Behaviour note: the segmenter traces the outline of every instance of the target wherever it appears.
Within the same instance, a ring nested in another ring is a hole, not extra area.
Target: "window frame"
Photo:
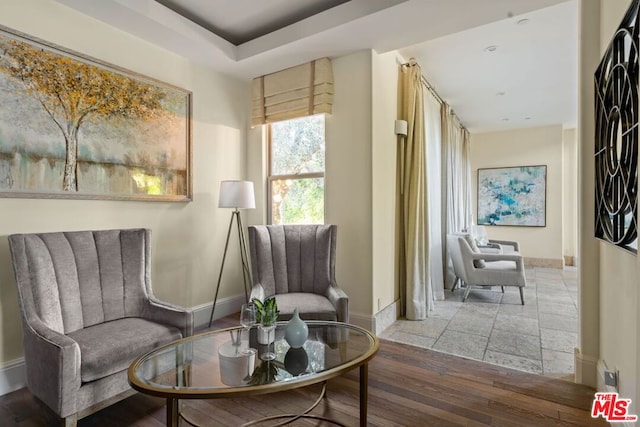
[[[326,183],[326,119],[325,117],[324,126],[325,162],[323,172],[319,172],[292,174],[273,175],[273,144],[272,139],[271,122],[265,125],[266,130],[267,152],[267,178],[266,182],[267,204],[267,223],[273,226],[273,210],[272,185],[273,181],[290,179],[290,180],[313,179],[322,178],[325,185]],[[325,223],[326,211],[326,188],[323,186],[325,197],[323,200],[323,224]]]

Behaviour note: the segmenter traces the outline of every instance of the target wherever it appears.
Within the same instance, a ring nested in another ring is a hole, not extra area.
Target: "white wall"
[[[396,286],[395,267],[395,221],[396,199],[396,154],[398,139],[394,132],[394,123],[398,116],[397,108],[398,98],[398,64],[405,62],[396,51],[383,54],[373,53],[372,86],[372,186],[373,190],[372,203],[373,267],[373,313],[378,312],[399,299],[399,291]]]
[[[349,296],[350,315],[355,324],[372,317],[372,155],[371,72],[372,66],[371,51],[362,51],[357,53],[333,59],[334,89],[333,113],[326,118],[326,135],[325,222],[338,225],[336,273],[338,283]]]
[[[491,168],[534,165],[547,165],[546,227],[487,226],[489,238],[501,240],[517,240],[520,244],[520,250],[525,257],[562,264],[562,197],[563,183],[562,179],[563,137],[562,125],[475,134],[471,135],[472,194],[474,218],[477,217],[477,169],[482,168]]]
[[[245,178],[245,143],[248,118],[247,84],[196,65],[159,47],[150,44],[54,2],[45,0],[1,0],[0,5],[0,24],[191,91],[193,95],[193,158],[194,200],[190,203],[24,199],[0,198],[0,366],[22,356],[22,341],[16,293],[6,236],[13,233],[92,229],[143,227],[152,228],[152,275],[155,293],[162,299],[189,307],[207,303],[212,300],[229,219],[230,211],[216,208],[219,180]],[[233,247],[225,272],[220,298],[225,299],[242,293],[242,281],[238,266],[237,249]]]
[[[598,242],[600,255],[599,270],[599,358],[611,369],[619,370],[619,392],[622,397],[633,399],[633,411],[637,414],[640,409],[640,391],[637,386],[640,379],[640,304],[640,294],[638,277],[640,277],[640,260],[637,255],[628,253],[610,244]],[[600,54],[604,53],[630,2],[618,0],[602,0],[600,11]],[[581,234],[581,238],[593,240],[593,230],[588,233]],[[588,159],[593,163],[593,153]]]

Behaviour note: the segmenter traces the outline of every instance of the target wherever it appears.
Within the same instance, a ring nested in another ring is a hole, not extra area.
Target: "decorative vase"
[[[285,330],[285,338],[289,345],[293,348],[298,348],[302,347],[308,336],[308,327],[306,323],[300,319],[297,307],[294,311],[293,317],[291,319],[288,323]]]
[[[270,344],[274,342],[275,336],[275,325],[267,325],[269,326],[262,325],[258,325],[257,332],[257,339],[258,343],[262,345],[266,345]]]
[[[254,370],[256,353],[253,348],[251,352],[247,351],[238,351],[238,347],[232,343],[226,343],[221,346],[218,351],[219,355],[220,371],[220,376],[221,380],[224,384],[233,386],[242,385]]]

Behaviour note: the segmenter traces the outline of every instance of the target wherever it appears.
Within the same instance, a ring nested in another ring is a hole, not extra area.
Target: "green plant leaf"
[[[258,323],[265,325],[271,325],[275,323],[279,315],[279,311],[277,307],[275,296],[271,296],[262,301],[254,298],[252,301],[256,307],[256,319]]]

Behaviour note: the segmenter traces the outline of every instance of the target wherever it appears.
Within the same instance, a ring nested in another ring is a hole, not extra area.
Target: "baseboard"
[[[349,313],[349,323],[366,329],[375,333],[374,326],[375,320],[370,315],[366,315],[359,313],[355,313],[351,311]]]
[[[26,372],[24,358],[20,358],[6,363],[0,368],[0,396],[22,388],[26,386]]]
[[[598,375],[597,370],[598,359],[589,356],[583,355],[579,349],[575,347],[574,352],[575,382],[577,383],[587,385],[594,388],[597,388],[598,378],[597,380]]]
[[[399,300],[397,300],[387,306],[381,310],[373,316],[373,326],[372,330],[378,335],[382,333],[386,329],[394,323],[398,318],[397,314],[399,311]]]
[[[524,257],[523,261],[526,267],[534,267],[549,268],[562,269],[564,265],[563,259],[534,258],[530,257]]]
[[[218,299],[216,305],[214,315],[214,320],[225,317],[234,313],[239,313],[241,306],[246,302],[244,294],[234,296],[221,299]],[[197,329],[203,327],[208,327],[213,304],[212,302],[193,307],[192,308],[194,315],[194,328]]]

